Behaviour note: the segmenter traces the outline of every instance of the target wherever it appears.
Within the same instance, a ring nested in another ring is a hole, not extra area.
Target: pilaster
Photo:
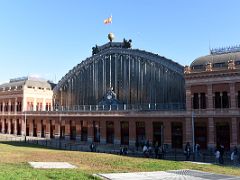
[[[233,148],[236,146],[237,146],[238,139],[238,135],[237,128],[238,130],[237,117],[236,119],[235,117],[231,119],[231,140],[230,147]]]
[[[215,140],[214,136],[215,138],[214,122],[213,118],[208,118],[208,148],[211,149],[215,148]]]

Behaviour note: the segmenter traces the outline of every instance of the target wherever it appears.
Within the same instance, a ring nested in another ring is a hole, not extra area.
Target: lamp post
[[[24,136],[24,140],[26,144],[27,129],[27,115],[25,110],[24,112],[24,117],[25,127],[24,130],[25,128]]]
[[[193,149],[192,147],[193,155],[193,160],[195,160],[195,131],[194,118],[194,111],[192,111],[192,139]]]

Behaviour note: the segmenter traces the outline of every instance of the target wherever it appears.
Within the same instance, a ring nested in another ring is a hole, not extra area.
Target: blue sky
[[[132,39],[133,48],[141,49],[162,55],[175,61],[183,65],[189,65],[195,58],[209,54],[209,45],[214,48],[232,45],[240,44],[240,1],[236,0],[168,0],[123,0],[119,1],[115,0],[81,0],[0,0],[0,60],[1,64],[0,73],[0,83],[7,82],[10,78],[14,78],[29,75],[40,76],[54,81],[59,80],[72,68],[77,64],[91,55],[91,48],[96,44],[101,45],[107,42],[107,34],[112,31],[115,35],[115,41],[122,41],[123,38]],[[112,14],[113,22],[111,25],[104,25],[103,20]]]

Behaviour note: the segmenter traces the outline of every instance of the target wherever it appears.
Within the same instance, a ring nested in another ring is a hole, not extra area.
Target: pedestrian
[[[144,145],[143,148],[143,153],[144,157],[148,157],[148,150],[147,145]]]
[[[93,142],[92,144],[91,142],[90,147],[91,152],[94,152],[95,147]]]
[[[231,154],[231,161],[232,161],[234,166],[237,166],[238,164],[238,158],[239,154],[237,148],[238,147],[234,147],[234,149],[232,153]]]
[[[224,158],[223,160],[224,152],[224,146],[222,145],[220,145],[219,152],[220,152],[219,161],[220,164],[224,164]]]
[[[185,147],[184,153],[186,157],[186,161],[189,161],[190,160],[190,156],[191,150],[190,144],[188,141]]]
[[[123,155],[127,155],[128,154],[128,150],[127,147],[124,147],[123,150]]]
[[[219,162],[220,152],[218,149],[216,149],[215,154],[215,163],[217,164]]]
[[[137,152],[138,151],[139,145],[139,141],[137,140],[135,144],[136,148]]]
[[[124,155],[124,148],[122,146],[120,149],[120,155]]]
[[[195,146],[195,158],[198,160],[201,156],[200,149],[200,145],[197,143]]]

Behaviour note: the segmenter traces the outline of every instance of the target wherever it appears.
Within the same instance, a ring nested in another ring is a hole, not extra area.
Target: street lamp
[[[195,131],[194,118],[194,111],[192,111],[192,141],[193,147],[192,149],[193,153],[193,157],[195,161]]]
[[[26,139],[27,133],[26,135],[27,131],[27,115],[25,110],[24,112],[24,118],[25,126],[24,139],[25,143],[26,143]]]

